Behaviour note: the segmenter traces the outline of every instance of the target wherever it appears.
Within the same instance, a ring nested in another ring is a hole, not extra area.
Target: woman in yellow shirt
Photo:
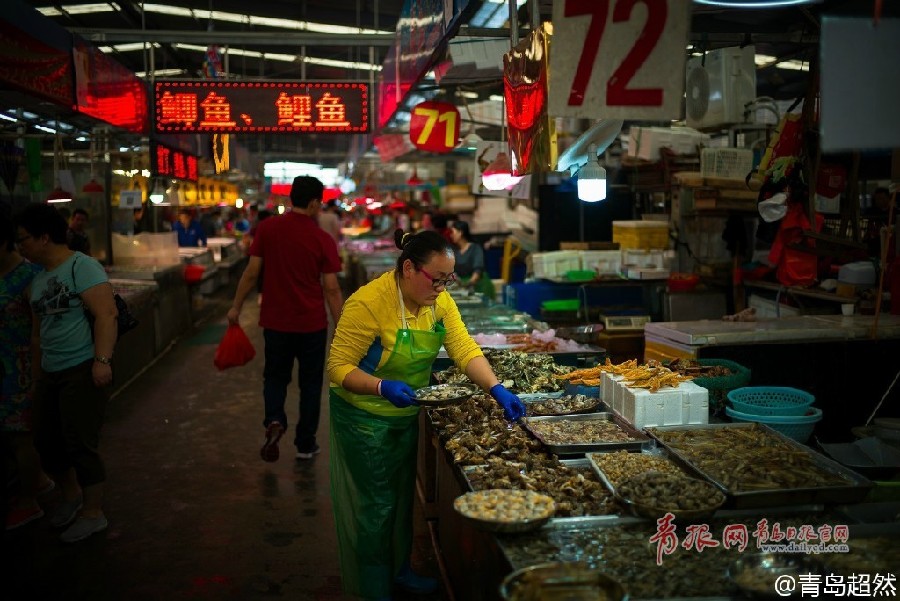
[[[330,382],[332,500],[337,526],[344,591],[372,599],[389,599],[392,583],[412,593],[434,592],[437,582],[413,573],[409,566],[412,538],[412,513],[418,429],[418,407],[413,390],[429,384],[432,364],[442,344],[455,365],[502,406],[507,419],[513,421],[524,415],[524,404],[500,383],[477,345],[468,334],[455,303],[445,289],[455,283],[453,251],[446,239],[432,230],[408,234],[395,230],[395,242],[402,251],[395,268],[362,287],[346,301],[338,323],[327,364]]]

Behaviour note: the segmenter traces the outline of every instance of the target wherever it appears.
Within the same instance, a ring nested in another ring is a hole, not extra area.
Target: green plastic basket
[[[546,311],[578,311],[581,306],[581,301],[578,299],[564,299],[562,300],[550,300],[542,302],[541,308]]]
[[[697,361],[703,366],[722,366],[731,370],[732,374],[727,376],[713,377],[699,377],[691,380],[696,384],[709,390],[709,409],[711,414],[718,417],[723,416],[726,405],[727,396],[730,391],[749,385],[751,377],[751,370],[733,361],[722,359],[701,359]]]

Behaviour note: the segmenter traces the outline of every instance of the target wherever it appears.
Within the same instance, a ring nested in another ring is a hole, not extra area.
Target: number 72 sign
[[[685,78],[685,55],[690,23],[690,0],[553,0],[553,34],[550,53],[550,89],[548,109],[551,116],[590,118],[612,118],[654,120],[676,119],[680,117]]]

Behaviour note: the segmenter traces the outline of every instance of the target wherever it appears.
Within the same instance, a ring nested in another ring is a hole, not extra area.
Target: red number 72
[[[642,88],[628,89],[628,84],[652,52],[664,29],[667,18],[667,0],[617,0],[614,5],[613,23],[630,21],[632,10],[638,2],[645,4],[648,10],[648,17],[643,29],[628,54],[606,83],[606,106],[662,106],[664,91],[660,88]],[[565,0],[564,16],[569,17],[589,15],[591,19],[570,91],[568,106],[582,106],[607,21],[610,0]]]

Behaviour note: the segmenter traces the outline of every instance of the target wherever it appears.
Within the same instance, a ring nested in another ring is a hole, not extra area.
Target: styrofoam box
[[[620,250],[586,250],[581,252],[581,269],[594,271],[598,274],[618,274],[621,270],[622,255]]]
[[[532,268],[535,277],[554,278],[564,276],[568,271],[579,270],[581,267],[581,260],[579,251],[552,251],[541,253],[532,253]]]
[[[603,372],[601,375],[601,398],[606,404],[610,408],[617,413],[621,414],[621,408],[622,388],[617,384],[623,376]]]
[[[698,146],[707,144],[710,139],[709,135],[687,127],[670,128],[650,127],[630,127],[627,155],[651,161],[656,161],[660,159],[660,148],[667,147],[680,154],[696,154]]]
[[[663,388],[656,392],[650,392],[649,390],[624,387],[622,416],[637,428],[660,426],[698,424],[708,424],[708,390],[690,382],[684,382],[675,388]]]

